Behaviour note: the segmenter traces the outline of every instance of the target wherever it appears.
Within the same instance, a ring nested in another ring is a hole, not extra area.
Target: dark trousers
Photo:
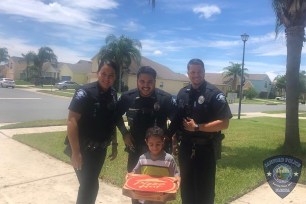
[[[82,154],[83,158],[83,165],[81,170],[75,170],[80,185],[79,188],[77,200],[76,204],[94,204],[96,199],[99,187],[99,182],[98,178],[102,167],[104,163],[106,155],[106,148],[102,149],[103,148],[92,151],[86,151]]]
[[[195,145],[195,154],[191,159],[193,144],[191,143],[181,142],[179,150],[179,161],[181,180],[181,192],[182,204],[214,204],[215,188],[215,183],[216,163],[212,144],[200,145]]]

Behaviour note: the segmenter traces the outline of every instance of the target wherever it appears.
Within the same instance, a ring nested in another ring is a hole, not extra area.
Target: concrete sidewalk
[[[16,134],[22,134],[42,132],[62,131],[66,130],[66,126],[54,126],[50,127],[33,128],[7,129],[0,130],[0,204],[21,204],[25,203],[38,204],[44,203],[49,204],[70,204],[74,203],[77,195],[78,185],[77,179],[71,166],[52,157],[20,143],[10,138]],[[292,192],[286,197],[282,199],[276,195],[267,183],[266,183],[232,202],[232,204],[306,204],[306,186],[298,184]],[[100,188],[96,203],[131,203],[129,198],[122,195],[121,188],[110,185],[100,181]],[[264,116],[261,114],[253,114],[253,116]]]
[[[18,142],[11,138],[13,135],[18,134],[42,132],[59,131],[66,130],[66,127],[60,126],[55,127],[33,128],[25,128],[13,130],[0,130],[0,204],[70,204],[74,204],[76,199],[78,188],[78,182],[72,167],[69,165],[50,156]],[[130,199],[122,195],[121,189],[100,181],[100,188],[96,203],[105,203],[103,204],[115,203],[130,204]]]

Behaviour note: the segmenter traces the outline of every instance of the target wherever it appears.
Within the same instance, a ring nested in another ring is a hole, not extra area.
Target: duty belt
[[[103,149],[107,147],[107,145],[108,147],[110,143],[109,141],[99,142],[93,141],[89,141],[87,144],[85,149],[88,150],[93,151],[99,149]]]
[[[214,137],[214,135],[212,134],[209,134],[205,135],[201,137],[197,136],[199,137],[192,136],[190,135],[183,136],[181,137],[181,141],[186,142],[187,142],[197,145],[202,145],[211,144]]]

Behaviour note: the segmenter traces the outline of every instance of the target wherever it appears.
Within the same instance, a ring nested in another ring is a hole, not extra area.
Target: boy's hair
[[[160,137],[163,141],[165,138],[163,129],[157,126],[155,126],[150,128],[146,131],[146,135],[145,138],[147,141],[150,137],[154,136],[155,137]]]
[[[141,67],[140,67],[137,73],[137,79],[139,78],[140,74],[147,74],[151,76],[155,79],[156,79],[156,75],[157,75],[156,71],[151,67],[149,66],[143,66]]]

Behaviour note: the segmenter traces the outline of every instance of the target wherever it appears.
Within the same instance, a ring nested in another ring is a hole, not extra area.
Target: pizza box
[[[128,173],[126,178],[127,178],[122,190],[123,195],[130,197],[134,199],[143,200],[155,201],[164,202],[176,199],[176,193],[179,187],[176,177],[157,177],[146,175]]]

